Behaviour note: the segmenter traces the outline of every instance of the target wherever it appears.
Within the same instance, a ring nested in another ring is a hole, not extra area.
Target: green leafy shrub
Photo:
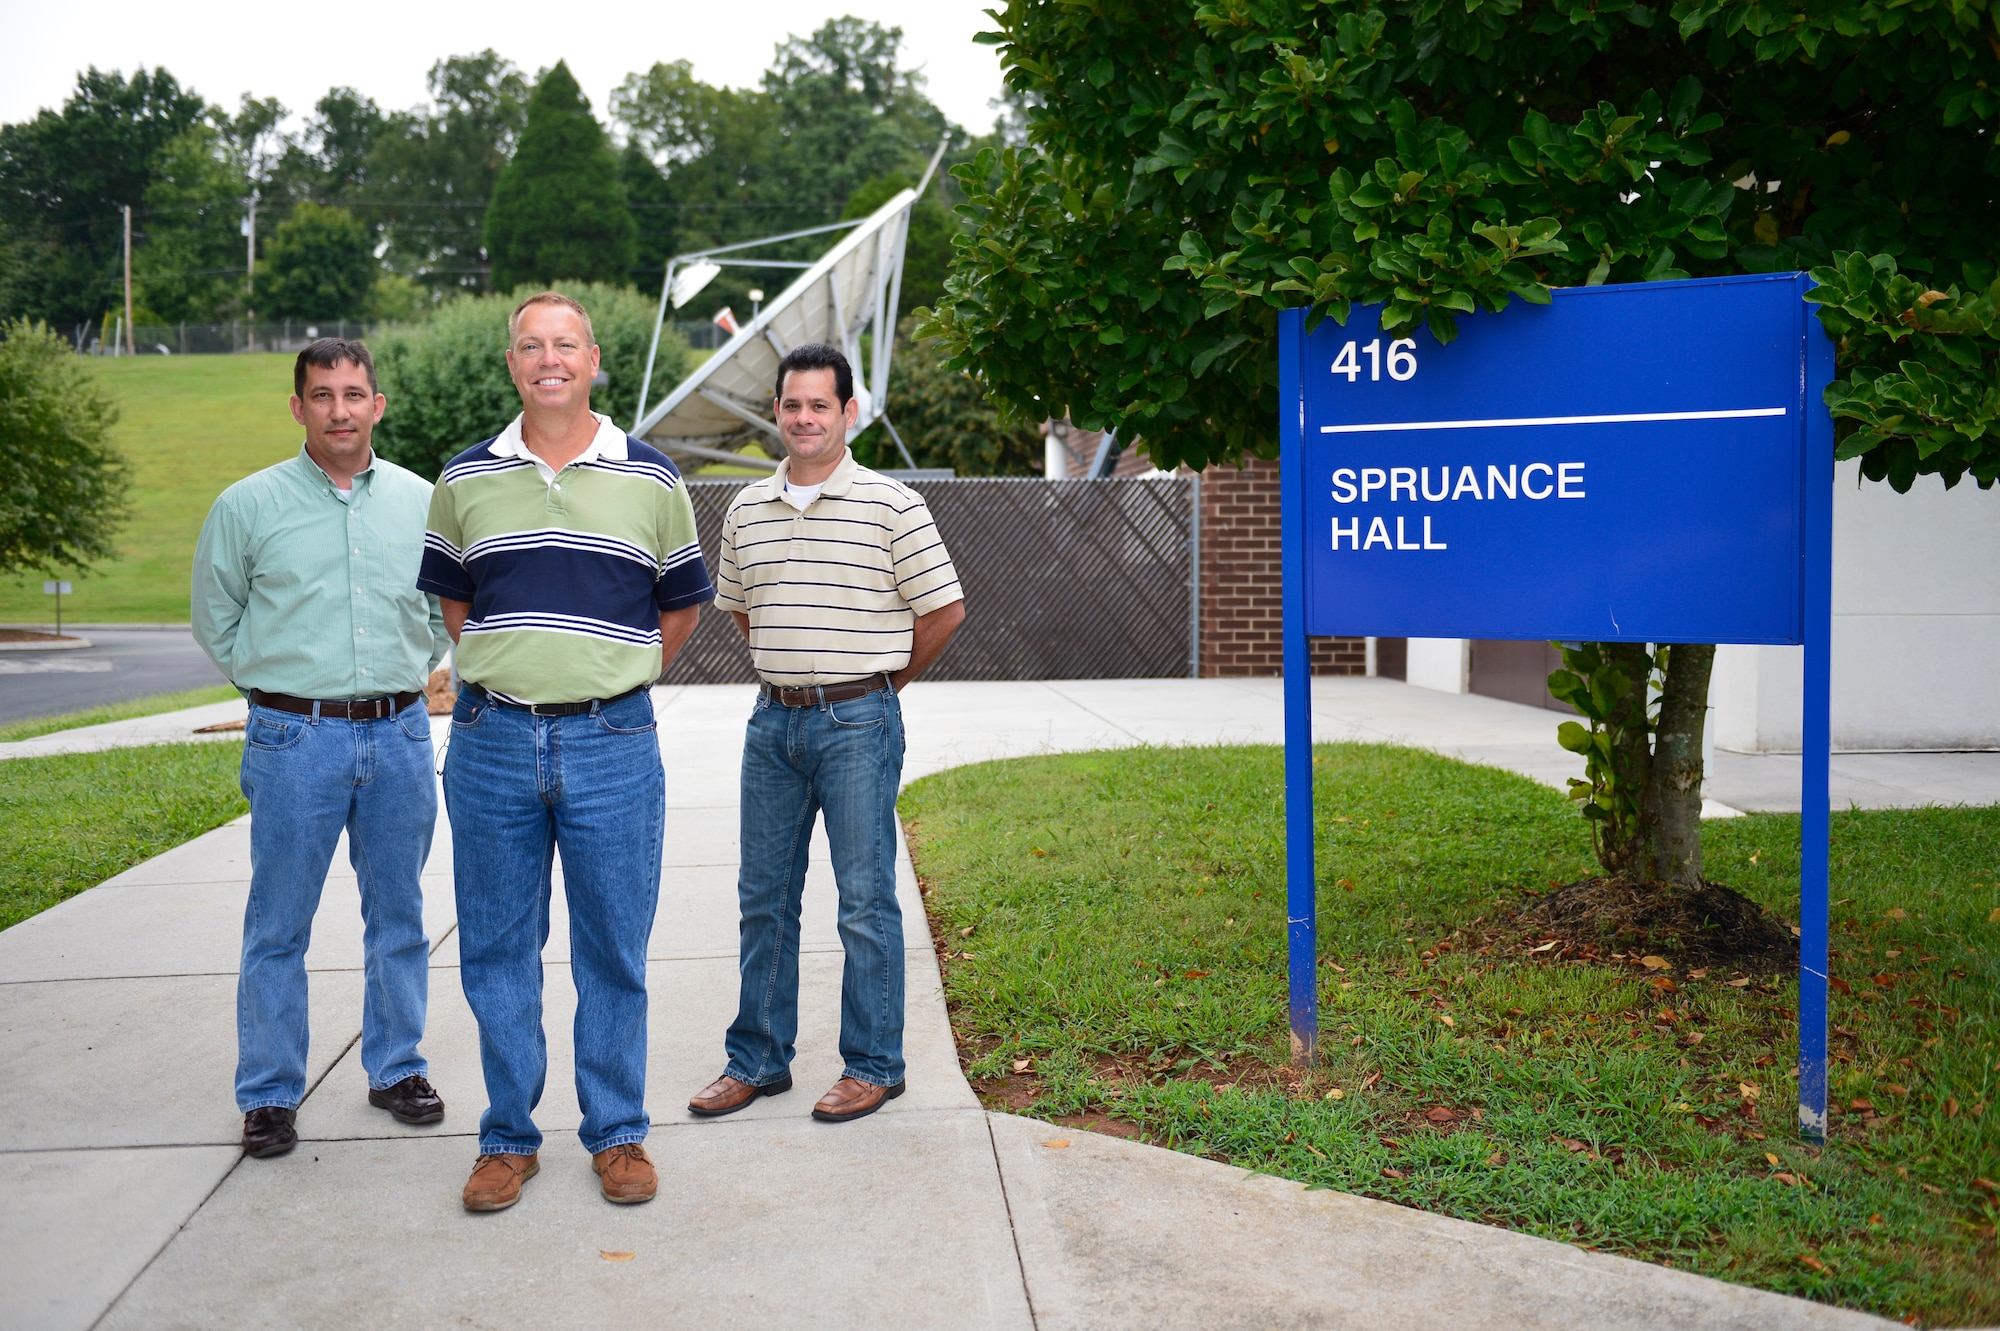
[[[379,334],[372,347],[388,409],[373,438],[383,457],[433,479],[453,455],[501,431],[520,411],[520,401],[505,364],[508,316],[519,300],[534,290],[526,287],[511,294],[462,298],[442,306],[422,322]],[[556,288],[580,301],[590,313],[609,385],[593,393],[593,407],[629,429],[635,420],[639,391],[656,312],[655,302],[629,289],[596,284],[563,284]],[[693,368],[687,342],[669,329],[663,332],[653,375],[652,400],[656,401]]]
[[[24,320],[0,325],[0,572],[77,567],[115,554],[112,537],[125,516],[128,469],[123,455],[107,440],[118,411],[87,365],[45,323]]]
[[[365,310],[379,271],[368,229],[346,209],[303,201],[296,205],[288,219],[278,225],[268,245],[264,267],[257,280],[257,304],[269,318],[296,320],[333,320],[359,317]]]

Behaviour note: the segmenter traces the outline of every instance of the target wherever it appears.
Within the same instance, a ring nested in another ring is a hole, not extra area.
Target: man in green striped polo
[[[464,684],[455,709],[443,785],[452,828],[463,987],[478,1024],[489,1107],[481,1118],[479,1156],[462,1197],[467,1210],[490,1211],[511,1207],[536,1171],[542,1135],[532,1118],[546,1074],[541,953],[549,932],[553,858],[561,852],[577,1004],[574,1040],[581,1137],[608,1201],[633,1204],[653,1198],[658,1178],[646,1151],[646,955],[661,878],[665,780],[649,689],[693,631],[700,605],[714,597],[687,496],[673,462],[589,409],[590,385],[600,363],[587,312],[573,300],[550,291],[525,300],[512,314],[507,361],[524,410],[503,432],[452,459],[434,489],[419,587],[439,596]]]

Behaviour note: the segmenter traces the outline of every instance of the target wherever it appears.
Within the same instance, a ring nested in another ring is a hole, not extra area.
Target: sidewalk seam
[[[140,1268],[118,1291],[91,1322],[90,1327],[95,1331],[137,1283],[151,1268],[215,1195],[247,1157],[239,1154],[222,1175]]]
[[[1021,1252],[1019,1238],[1003,1166],[998,1153],[997,1142],[994,1137],[990,1111],[981,1110],[1007,1217],[1010,1239],[1014,1249],[1024,1297],[1029,1312],[1031,1328],[1039,1328],[1039,1320]]]

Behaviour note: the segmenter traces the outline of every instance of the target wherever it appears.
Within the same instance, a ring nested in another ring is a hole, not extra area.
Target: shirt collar
[[[585,464],[599,460],[623,461],[628,459],[628,436],[607,415],[593,412],[598,428],[590,444],[570,465]],[[540,463],[540,459],[525,445],[522,432],[524,418],[524,414],[515,417],[493,442],[490,448],[495,457],[515,458]]]
[[[841,461],[820,485],[819,494],[837,497],[845,494],[851,486],[859,467],[850,448],[844,454]],[[774,474],[767,480],[754,483],[765,487],[767,499],[781,497],[789,477],[791,459],[789,455],[780,460]]]
[[[310,474],[319,478],[331,490],[339,489],[324,470],[311,456],[303,441],[297,458],[310,470]],[[377,458],[372,449],[368,465],[356,473],[353,480],[356,487],[361,488],[363,479],[371,476]]]

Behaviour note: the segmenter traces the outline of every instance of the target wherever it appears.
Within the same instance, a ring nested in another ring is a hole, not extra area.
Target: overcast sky
[[[234,109],[241,93],[277,97],[295,113],[307,112],[330,86],[352,85],[388,111],[426,101],[425,72],[440,57],[494,48],[531,74],[564,58],[603,120],[609,93],[627,74],[659,62],[688,58],[701,80],[727,86],[753,86],[787,34],[807,34],[831,17],[850,14],[904,29],[904,64],[923,68],[931,97],[949,117],[975,134],[990,130],[1001,81],[996,51],[970,39],[992,23],[982,12],[993,0],[673,0],[564,3],[348,0],[306,5],[238,0],[96,0],[54,5],[41,0],[0,0],[0,122],[15,122],[62,103],[85,66],[129,72],[141,65],[163,66],[210,101]]]

